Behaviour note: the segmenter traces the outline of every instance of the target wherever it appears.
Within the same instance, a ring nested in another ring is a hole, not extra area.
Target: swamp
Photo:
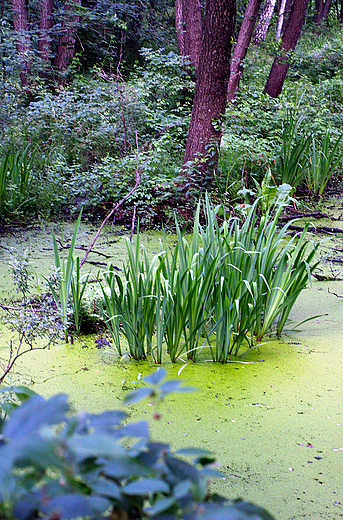
[[[342,459],[343,455],[343,369],[343,4],[302,0],[202,0],[100,0],[32,1],[1,2],[0,60],[0,520],[72,520],[78,518],[121,520],[336,520],[343,517]]]

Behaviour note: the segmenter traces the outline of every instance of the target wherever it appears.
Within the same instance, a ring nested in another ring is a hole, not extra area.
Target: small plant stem
[[[130,240],[131,242],[133,237],[135,225],[136,213],[136,205],[134,205],[134,207],[132,219],[131,230],[130,236]]]

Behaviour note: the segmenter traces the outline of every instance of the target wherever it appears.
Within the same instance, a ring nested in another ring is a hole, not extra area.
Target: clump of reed
[[[203,204],[198,203],[192,235],[184,236],[176,219],[177,243],[175,249],[168,252],[161,241],[160,252],[150,259],[144,247],[140,245],[138,232],[135,246],[127,239],[128,261],[122,276],[110,265],[102,275],[102,287],[104,302],[103,316],[119,354],[122,355],[122,338],[127,340],[130,355],[135,359],[144,359],[150,355],[159,364],[165,349],[173,363],[182,355],[193,361],[197,360],[200,350],[209,348],[213,361],[227,362],[230,357],[251,349],[267,335],[273,332],[281,335],[297,297],[310,281],[311,272],[317,264],[311,265],[317,246],[312,244],[307,237],[307,226],[301,234],[289,235],[290,222],[279,228],[278,219],[285,203],[284,198],[279,196],[273,205],[259,217],[258,201],[251,207],[243,224],[236,218],[230,218],[219,224],[217,216],[219,208],[214,208],[207,197]],[[200,223],[201,210],[205,217],[205,224]]]

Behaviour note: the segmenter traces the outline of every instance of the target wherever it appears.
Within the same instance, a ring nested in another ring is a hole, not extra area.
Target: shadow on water
[[[206,353],[199,364],[188,364],[177,376],[182,363],[172,366],[169,362],[164,365],[170,377],[179,377],[187,384],[199,388],[196,393],[171,396],[160,408],[161,420],[152,420],[152,408],[147,401],[129,408],[133,417],[150,419],[153,437],[171,442],[176,447],[195,445],[213,450],[220,461],[224,479],[212,483],[212,487],[232,498],[240,496],[266,507],[280,520],[310,518],[314,520],[323,518],[332,520],[343,516],[343,489],[342,485],[343,439],[343,301],[333,294],[343,295],[343,282],[314,282],[312,289],[307,289],[300,295],[291,317],[295,325],[310,316],[322,314],[319,318],[305,323],[296,331],[286,333],[281,340],[270,339],[240,360],[247,362],[218,365],[206,361]],[[32,385],[34,390],[45,395],[67,391],[75,408],[95,412],[118,407],[126,389],[135,387],[139,374],[146,375],[155,369],[155,365],[118,359],[112,349],[98,349],[92,336],[71,345],[60,344],[47,351],[32,352],[22,357],[11,376],[11,381]],[[19,247],[29,247],[32,252],[30,260],[39,285],[41,276],[54,261],[49,227],[32,233],[1,240],[1,256],[0,297],[9,296],[8,249],[14,242]],[[105,253],[120,267],[126,254],[116,234],[108,232],[95,248]],[[79,239],[80,244],[88,244],[93,233],[83,226]],[[147,235],[144,239],[152,250],[157,247],[156,235]],[[2,349],[6,349],[6,335],[4,330],[0,337]],[[66,242],[72,231],[68,226],[64,231]]]

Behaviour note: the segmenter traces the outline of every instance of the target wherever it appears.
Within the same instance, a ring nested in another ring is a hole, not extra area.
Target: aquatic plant
[[[63,520],[86,517],[92,519],[111,518],[131,520],[153,518],[157,520],[186,518],[194,520],[249,520],[274,520],[265,509],[239,500],[232,501],[208,490],[208,479],[223,476],[213,466],[215,458],[212,452],[200,448],[190,447],[173,451],[169,444],[151,440],[147,422],[126,422],[127,414],[121,410],[106,411],[100,414],[72,414],[66,395],[60,394],[46,399],[29,389],[21,387],[0,389],[2,400],[0,404],[0,432],[2,441],[0,445],[0,517],[8,520],[28,518],[56,518]],[[165,380],[165,371],[160,369],[140,381],[144,386],[126,395],[125,403],[134,403],[146,397],[157,402],[171,393],[192,390],[181,386],[181,381]],[[193,462],[187,462],[184,458],[191,458]]]
[[[341,161],[343,155],[343,151],[339,148],[343,135],[342,133],[331,146],[331,133],[328,129],[320,141],[313,135],[311,137],[311,143],[309,149],[309,161],[305,170],[305,181],[309,191],[317,195],[321,196],[324,194],[327,184]]]
[[[306,134],[305,128],[303,126],[304,117],[297,118],[293,111],[288,110],[285,122],[283,126],[281,138],[281,147],[277,154],[276,167],[276,176],[280,184],[286,183],[296,188],[301,181],[303,180],[308,160],[308,153],[312,137]]]
[[[29,201],[29,191],[32,180],[32,168],[35,152],[30,152],[30,147],[28,146],[21,152],[16,152],[8,151],[0,161],[0,215],[3,215],[7,212],[14,212]]]
[[[76,265],[76,274],[74,274],[74,267],[75,263],[74,254],[77,236],[81,221],[82,211],[81,211],[75,225],[73,234],[67,258],[60,258],[58,243],[53,229],[52,234],[56,275],[55,279],[48,278],[47,281],[56,304],[60,308],[61,317],[65,332],[65,338],[68,342],[68,315],[70,299],[72,300],[72,306],[74,313],[74,319],[78,329],[80,326],[80,314],[81,302],[87,281],[80,276],[80,266],[78,261]]]
[[[89,277],[89,272],[81,276],[80,258],[76,256],[75,269],[72,277],[70,286],[71,294],[71,304],[73,312],[73,318],[76,331],[77,335],[79,335],[81,331],[82,313],[82,302],[85,290],[86,289]]]
[[[151,353],[157,363],[161,363],[163,344],[173,363],[184,353],[189,360],[196,361],[199,353],[204,347],[209,347],[214,361],[226,362],[229,355],[237,355],[243,347],[249,350],[266,335],[274,331],[281,334],[297,297],[310,281],[310,274],[317,264],[310,266],[319,245],[311,245],[307,237],[307,226],[301,235],[289,236],[290,222],[279,229],[278,218],[289,197],[290,192],[279,187],[274,204],[260,218],[258,212],[259,200],[251,207],[243,224],[236,218],[230,218],[219,225],[217,217],[219,207],[213,208],[207,196],[203,206],[206,222],[204,226],[200,224],[200,202],[195,215],[193,231],[190,237],[184,237],[176,219],[177,241],[176,247],[167,253],[163,248],[151,261],[143,247],[144,262],[139,262],[139,233],[134,252],[128,240],[129,262],[124,268],[124,279],[110,267],[103,275],[109,289],[103,288],[107,323],[119,353],[121,354],[121,333],[128,340],[130,355],[136,359],[143,359]],[[152,347],[154,333],[156,337],[156,347]]]
[[[121,332],[127,340],[130,355],[135,359],[145,359],[147,355],[153,354],[152,349],[152,338],[154,333],[156,320],[156,288],[159,283],[159,274],[161,267],[160,261],[164,253],[156,254],[151,261],[146,251],[143,247],[143,261],[140,260],[140,243],[138,231],[134,248],[130,240],[126,238],[126,245],[128,256],[128,262],[124,267],[123,278],[117,273],[113,265],[109,265],[106,271],[100,274],[105,279],[106,287],[101,283],[105,309],[101,311],[119,354],[121,354],[119,327]]]

